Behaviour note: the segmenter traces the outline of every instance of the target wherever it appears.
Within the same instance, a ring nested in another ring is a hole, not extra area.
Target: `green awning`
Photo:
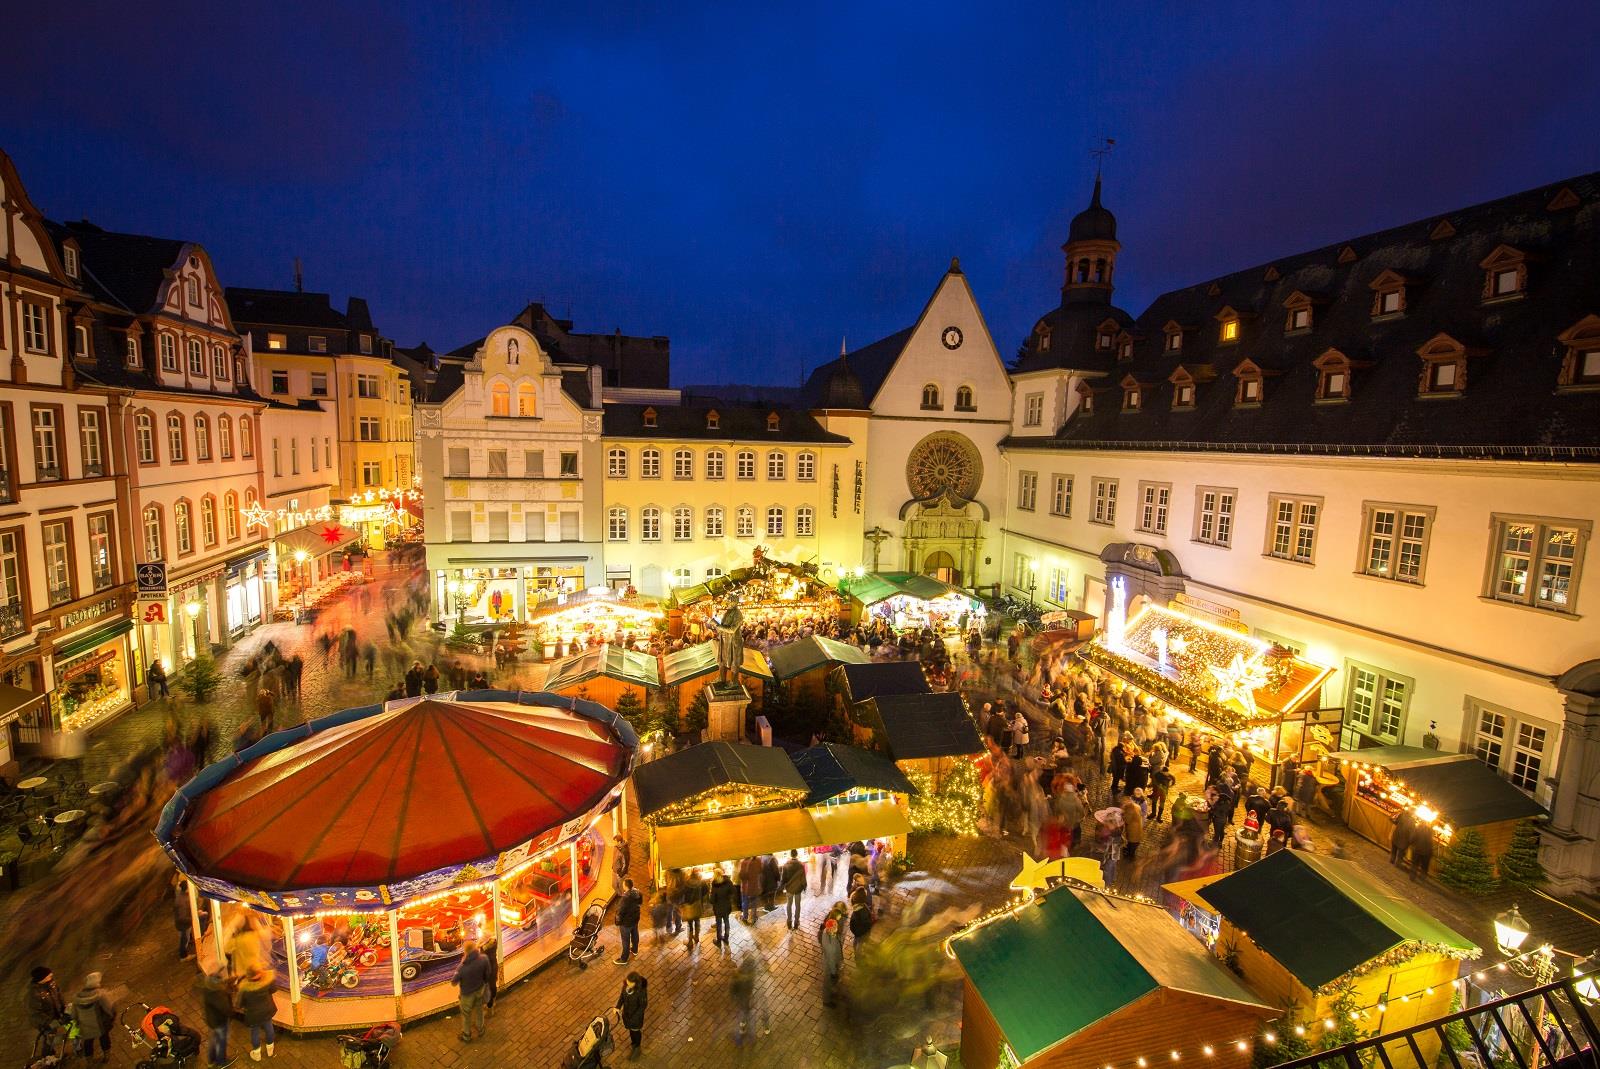
[[[863,605],[869,606],[904,594],[917,600],[928,601],[953,593],[976,603],[970,594],[932,577],[906,572],[873,572],[860,579],[849,579],[845,584],[848,594]]]
[[[56,645],[54,655],[58,667],[62,661],[93,649],[132,630],[133,624],[131,620],[123,619],[98,626]]]
[[[705,641],[662,656],[661,685],[669,687],[718,671],[718,666],[715,642]],[[748,675],[761,679],[771,679],[772,673],[762,652],[747,646],[743,651],[741,674]]]

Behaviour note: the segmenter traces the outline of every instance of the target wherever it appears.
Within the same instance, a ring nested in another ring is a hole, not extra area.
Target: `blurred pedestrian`
[[[613,962],[618,965],[627,965],[638,951],[639,929],[642,905],[642,894],[635,887],[632,879],[624,879],[618,900],[616,923],[619,929],[621,942],[619,958]]]
[[[161,660],[157,659],[150,664],[146,674],[147,691],[149,700],[155,700],[158,696],[164,698],[170,696],[166,671]]]
[[[824,1007],[835,1006],[844,953],[844,937],[847,910],[844,902],[835,902],[819,927],[818,938],[823,965],[822,984]]]
[[[114,1007],[101,985],[102,977],[101,972],[92,972],[87,975],[83,986],[74,997],[68,1012],[77,1026],[79,1054],[87,1060],[97,1044],[100,1048],[99,1062],[108,1062],[111,1043],[111,1029],[115,1019]]]

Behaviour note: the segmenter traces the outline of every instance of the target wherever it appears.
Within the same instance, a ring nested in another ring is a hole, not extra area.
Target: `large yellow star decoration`
[[[1103,874],[1099,863],[1088,857],[1075,857],[1035,860],[1024,851],[1021,869],[1010,885],[1010,889],[1031,894],[1048,889],[1052,880],[1061,879],[1070,879],[1098,888],[1104,888]]]
[[[1237,702],[1247,715],[1254,717],[1258,712],[1253,692],[1267,684],[1266,671],[1259,665],[1246,663],[1241,654],[1235,654],[1227,668],[1207,666],[1208,670],[1217,680],[1215,699],[1218,703],[1225,703],[1231,699]]]

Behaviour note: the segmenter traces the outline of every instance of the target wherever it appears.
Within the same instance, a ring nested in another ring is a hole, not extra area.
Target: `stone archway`
[[[902,507],[904,559],[901,567],[907,571],[933,575],[956,586],[964,586],[977,572],[984,535],[983,524],[989,515],[980,502],[955,499],[947,495],[939,495],[931,499],[907,501]]]
[[[948,551],[936,550],[924,556],[921,566],[921,573],[957,586],[961,585],[961,572],[957,565],[956,560]]]
[[[1114,577],[1124,578],[1129,619],[1134,615],[1130,608],[1141,597],[1160,606],[1168,605],[1175,596],[1186,591],[1186,577],[1176,556],[1170,551],[1139,543],[1120,542],[1108,544],[1099,556],[1105,567],[1105,578],[1108,589]]]

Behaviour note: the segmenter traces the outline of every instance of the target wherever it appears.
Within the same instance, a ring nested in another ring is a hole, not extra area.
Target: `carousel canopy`
[[[792,762],[810,789],[805,804],[813,805],[841,795],[852,789],[880,790],[909,795],[916,793],[916,789],[894,763],[880,754],[858,748],[834,744],[822,744],[792,754]]]
[[[773,677],[779,680],[787,680],[824,665],[836,663],[864,664],[870,662],[870,656],[858,647],[823,636],[810,636],[805,638],[773,648],[769,654]]]
[[[888,694],[875,696],[858,707],[870,726],[882,732],[884,741],[896,761],[980,754],[984,751],[976,726],[960,694],[951,691],[916,694]]]
[[[633,779],[641,817],[647,817],[669,806],[717,788],[741,784],[791,791],[803,796],[809,789],[785,751],[780,748],[717,741],[699,744],[644,764],[635,770]]]
[[[838,670],[843,673],[850,702],[860,702],[879,695],[927,693],[931,690],[920,663],[916,661],[874,661],[860,664],[844,663]]]
[[[348,711],[279,732],[209,768],[184,787],[164,814],[158,837],[201,875],[270,891],[394,883],[457,864],[491,859],[596,807],[627,776],[635,741],[631,727],[603,707],[546,694],[483,691],[449,698],[425,698]]]
[[[715,672],[719,669],[715,642],[708,640],[662,656],[661,685],[671,687]],[[763,679],[772,679],[772,673],[761,651],[748,647],[743,650],[741,673]]]
[[[1471,827],[1503,821],[1546,816],[1544,808],[1470,754],[1448,754],[1418,747],[1388,746],[1337,753],[1334,757],[1383,769],[1388,778],[1401,784],[1420,800],[1438,811],[1455,827]]]
[[[1468,955],[1478,949],[1473,943],[1433,917],[1424,906],[1396,896],[1353,863],[1293,850],[1282,850],[1206,886],[1204,897],[1222,917],[1249,935],[1253,942],[1312,990],[1330,982],[1405,942],[1444,946]]]
[[[560,692],[602,676],[642,687],[658,687],[661,682],[656,655],[643,653],[607,643],[556,662],[549,670],[545,683],[545,690]]]
[[[897,596],[906,596],[923,601],[930,601],[951,593],[973,600],[969,594],[932,577],[906,572],[873,572],[858,580],[851,580],[848,585],[848,594],[863,605],[869,606]]]

